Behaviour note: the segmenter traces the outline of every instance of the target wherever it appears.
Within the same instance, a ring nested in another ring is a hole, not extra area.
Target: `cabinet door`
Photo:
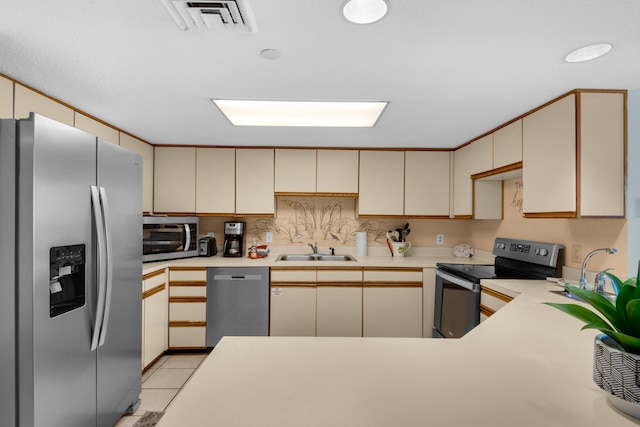
[[[357,150],[317,150],[317,192],[332,193],[358,193],[359,158],[359,154]]]
[[[363,336],[368,337],[423,337],[422,300],[422,284],[410,287],[392,285],[386,286],[373,286],[365,284],[363,290]]]
[[[470,177],[470,149],[468,145],[459,149],[454,152],[453,193],[453,212],[455,217],[471,217],[472,213],[472,181]]]
[[[247,214],[254,214],[273,215],[275,211],[274,186],[274,149],[236,149],[236,214],[240,215]]]
[[[34,112],[45,116],[70,126],[74,126],[74,110],[56,101],[17,83],[15,84],[14,117],[16,119],[29,117],[29,112]]]
[[[194,147],[155,147],[154,177],[154,213],[195,213],[195,178],[196,152]]]
[[[359,215],[404,215],[404,151],[360,151],[359,189],[358,210]]]
[[[543,216],[576,217],[576,124],[575,95],[571,94],[523,118],[523,210],[526,216],[535,216],[539,213]]]
[[[167,335],[168,331],[167,314],[167,291],[165,286],[162,290],[147,297],[143,300],[144,308],[144,323],[143,368],[149,365],[167,350]]]
[[[129,135],[124,133],[120,133],[119,140],[121,146],[139,154],[142,156],[143,166],[143,212],[148,213],[153,212],[154,165],[154,149],[151,145]]]
[[[281,284],[271,285],[270,318],[270,336],[315,336],[316,332],[316,289],[315,284],[293,284],[287,285]]]
[[[624,217],[625,201],[625,138],[624,134],[625,126],[625,104],[624,93],[580,93],[580,216],[601,216]]]
[[[362,288],[361,284],[355,285],[349,285],[331,286],[318,284],[317,291],[317,313],[316,336],[362,337]]]
[[[404,211],[405,215],[411,215],[449,217],[450,209],[450,200],[449,196],[450,190],[450,153],[434,151],[416,152],[405,152],[405,195],[404,200],[405,206]]]
[[[232,216],[235,211],[235,149],[231,148],[196,148],[196,213],[209,213],[226,214]]]
[[[470,175],[491,170],[493,169],[493,134],[490,134],[479,139],[473,142],[469,145],[469,162],[470,164],[469,169]]]
[[[305,192],[316,193],[316,150],[294,149],[275,149],[275,192],[297,192],[301,193]]]
[[[522,161],[522,120],[520,119],[498,130],[493,133],[493,168],[496,169],[508,165]]]
[[[14,119],[14,82],[4,77],[0,76],[0,119]]]

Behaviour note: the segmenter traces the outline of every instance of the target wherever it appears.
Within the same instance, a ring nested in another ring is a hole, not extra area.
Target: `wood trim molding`
[[[207,286],[207,282],[205,281],[170,281],[170,286],[173,287],[205,287]]]
[[[169,321],[168,327],[206,327],[206,321]]]
[[[169,299],[169,303],[206,303],[207,299],[206,297],[202,296],[170,296]]]
[[[308,288],[313,287],[313,288],[317,287],[315,282],[271,282],[270,287],[272,288],[289,287],[293,287]]]
[[[364,267],[364,272],[371,271],[385,271],[396,272],[400,271],[413,272],[423,272],[423,268],[411,267],[410,268],[406,267]]]
[[[303,267],[271,267],[271,271],[297,271],[304,270],[302,271],[316,270],[317,267],[311,267],[305,266]]]
[[[503,173],[508,172],[515,170],[522,169],[523,165],[523,161],[520,161],[515,163],[490,170],[483,172],[478,173],[471,175],[471,179],[474,180],[483,178],[496,175]]]
[[[317,287],[341,287],[339,288],[349,287],[362,288],[363,284],[362,282],[317,282]]]
[[[173,267],[169,267],[170,271],[206,271],[207,269],[207,267],[193,267],[175,266],[171,266]]]
[[[152,296],[166,289],[166,285],[167,284],[163,283],[150,289],[142,293],[142,298],[143,300]]]
[[[525,212],[524,215],[525,218],[577,218],[577,212],[567,211],[569,212]]]
[[[316,267],[318,271],[336,271],[340,272],[349,271],[362,271],[364,267],[329,267],[323,266],[325,267]]]
[[[513,298],[505,294],[499,292],[487,287],[481,286],[481,292],[496,298],[507,303],[512,301],[514,299]]]
[[[480,313],[485,315],[489,317],[495,314],[495,310],[492,309],[480,304]]]
[[[337,197],[354,198],[358,198],[358,193],[338,193],[316,192],[274,192],[275,197]]]
[[[158,270],[144,275],[143,274],[142,280],[147,280],[151,278],[155,277],[162,274],[165,274],[165,268],[162,268]]]
[[[400,281],[396,282],[391,282],[365,281],[363,283],[363,287],[374,288],[379,288],[383,287],[392,288],[423,288],[423,282],[404,282]]]

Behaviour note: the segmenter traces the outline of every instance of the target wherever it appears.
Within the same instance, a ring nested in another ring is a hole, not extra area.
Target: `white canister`
[[[365,232],[356,232],[356,255],[359,256],[367,256],[367,233]]]

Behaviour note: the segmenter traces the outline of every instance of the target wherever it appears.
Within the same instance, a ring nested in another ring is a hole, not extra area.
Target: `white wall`
[[[628,272],[629,276],[636,276],[638,269],[638,262],[640,259],[640,89],[637,89],[628,91],[628,119],[628,136],[627,169],[627,192],[626,197],[628,225]]]

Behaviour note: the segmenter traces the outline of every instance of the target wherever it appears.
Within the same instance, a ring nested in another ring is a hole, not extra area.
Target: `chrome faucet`
[[[313,244],[309,243],[308,244],[312,249],[314,254],[317,254],[318,252],[317,242],[315,242],[315,247]]]
[[[581,274],[581,278],[579,283],[580,289],[587,289],[586,270],[587,264],[590,258],[595,254],[601,252],[606,252],[610,254],[615,254],[618,250],[615,248],[602,248],[594,250],[587,255],[584,260],[582,265]]]

